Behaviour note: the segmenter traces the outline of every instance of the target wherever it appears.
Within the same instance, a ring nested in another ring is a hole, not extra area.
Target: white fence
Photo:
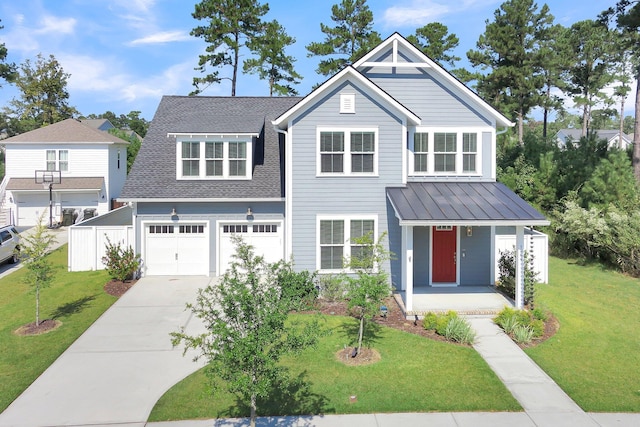
[[[68,266],[69,271],[88,271],[106,268],[102,262],[102,258],[105,254],[106,250],[107,236],[113,245],[119,243],[124,247],[134,246],[134,241],[133,226],[86,226],[82,227],[69,227],[69,250],[68,255],[69,259]]]
[[[548,283],[548,235],[535,230],[525,229],[525,249],[529,254],[533,254],[533,270],[538,273],[538,281],[544,283]],[[514,250],[516,243],[516,235],[495,235],[496,265],[495,264],[496,278],[499,271],[498,266],[498,261],[500,257],[500,251]]]

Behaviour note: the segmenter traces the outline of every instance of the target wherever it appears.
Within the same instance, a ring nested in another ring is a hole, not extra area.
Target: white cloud
[[[39,25],[35,32],[39,34],[47,34],[51,33],[56,35],[63,34],[73,34],[77,20],[73,18],[59,18],[51,15],[47,15],[40,20]]]
[[[442,16],[450,12],[450,7],[442,4],[438,4],[430,0],[417,0],[406,6],[400,5],[392,6],[384,11],[383,22],[386,27],[399,27],[411,25],[414,26],[420,26],[433,21]]]
[[[134,40],[127,44],[133,46],[138,45],[155,44],[189,40],[191,39],[189,35],[185,31],[181,31],[165,31],[156,33],[140,38]]]

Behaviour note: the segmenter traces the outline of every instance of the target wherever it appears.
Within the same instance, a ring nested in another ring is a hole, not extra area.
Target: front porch
[[[451,310],[459,314],[474,315],[494,315],[501,311],[505,306],[514,307],[514,301],[497,291],[494,286],[468,286],[446,287],[418,286],[413,288],[412,310],[406,311],[406,294],[402,290],[394,292],[394,297],[407,319],[413,319],[417,315],[420,319],[428,312],[442,313]]]

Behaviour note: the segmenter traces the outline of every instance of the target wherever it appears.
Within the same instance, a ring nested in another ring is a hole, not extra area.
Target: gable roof
[[[376,96],[391,107],[396,111],[407,118],[408,122],[415,125],[420,124],[420,118],[406,107],[399,102],[352,66],[346,66],[342,70],[326,81],[308,95],[300,102],[273,121],[273,124],[282,129],[286,128],[290,119],[294,117],[314,102],[322,97],[322,95],[333,87],[344,81],[350,81],[364,86],[369,90],[369,94]]]
[[[565,138],[569,138],[574,141],[579,141],[582,136],[582,130],[574,128],[568,128],[566,129],[562,129],[558,131],[557,136],[558,137],[564,136]],[[617,130],[590,130],[590,133],[597,135],[598,138],[603,139],[610,141],[615,138],[619,136],[620,132]],[[633,140],[627,134],[623,133],[621,138],[628,143]]]
[[[80,119],[80,122],[89,126],[97,130],[106,131],[107,131],[116,127],[107,119],[101,118],[103,119]]]
[[[390,66],[402,67],[413,66],[428,69],[432,71],[431,76],[444,82],[455,89],[473,104],[478,106],[482,110],[495,119],[498,125],[511,127],[515,124],[493,107],[472,90],[441,66],[427,56],[401,35],[397,31],[353,64],[357,70],[379,66],[392,67]],[[403,50],[409,53],[411,57],[415,58],[418,62],[398,62],[398,50]],[[382,54],[392,49],[393,54],[391,60],[382,62],[375,60]]]
[[[134,201],[138,200],[155,201],[194,199],[201,201],[244,199],[269,200],[276,199],[281,200],[284,196],[281,166],[283,159],[279,135],[269,122],[300,101],[300,97],[216,97],[194,96],[164,96],[160,102],[133,166],[128,176],[119,200],[124,201]],[[217,180],[176,180],[176,158],[177,134],[193,135],[238,134],[250,134],[259,135],[254,145],[252,180],[221,179]]]
[[[88,125],[82,123],[77,120],[71,118],[50,125],[14,136],[1,141],[1,144],[60,144],[121,144],[128,145],[129,143],[107,132],[97,130]]]

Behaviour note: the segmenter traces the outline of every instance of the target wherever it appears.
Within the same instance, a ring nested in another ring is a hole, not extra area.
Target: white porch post
[[[405,293],[405,310],[408,312],[413,310],[413,279],[414,281],[413,272],[413,226],[402,226],[402,282]]]
[[[515,289],[515,301],[517,309],[522,309],[524,306],[524,234],[524,226],[516,226],[516,249],[515,260],[516,266]]]

